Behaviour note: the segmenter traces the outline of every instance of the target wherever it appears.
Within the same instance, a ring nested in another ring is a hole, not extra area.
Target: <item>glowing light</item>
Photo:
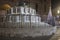
[[[57,13],[59,14],[60,12],[58,9]]]
[[[11,8],[12,7],[8,4],[5,4],[1,6],[1,8],[7,10]]]

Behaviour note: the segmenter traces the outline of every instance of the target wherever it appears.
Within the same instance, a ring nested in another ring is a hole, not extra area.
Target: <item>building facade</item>
[[[11,7],[16,6],[24,1],[25,1],[26,3],[27,1],[28,6],[32,6],[31,7],[36,9],[37,13],[41,15],[45,15],[48,14],[49,7],[51,6],[51,0],[26,0],[20,1],[22,0],[5,0],[7,1],[2,0],[4,1],[0,0],[1,1],[0,6],[4,5],[5,4],[9,4]]]

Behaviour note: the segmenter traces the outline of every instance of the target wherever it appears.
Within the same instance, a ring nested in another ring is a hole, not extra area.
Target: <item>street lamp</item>
[[[57,10],[57,18],[59,18],[60,10]]]
[[[57,10],[57,13],[60,14],[60,10]]]

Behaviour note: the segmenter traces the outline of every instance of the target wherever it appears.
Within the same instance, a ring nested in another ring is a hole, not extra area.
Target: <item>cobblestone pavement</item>
[[[60,28],[57,28],[56,34],[53,36],[52,37],[50,40],[60,40]]]

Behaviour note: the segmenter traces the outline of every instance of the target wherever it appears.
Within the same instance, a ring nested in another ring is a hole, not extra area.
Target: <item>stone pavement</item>
[[[2,28],[1,27],[0,32],[2,35],[0,35],[0,39],[3,40],[49,40],[52,36],[53,35],[47,36],[39,36],[41,33],[40,32],[40,31],[43,32],[42,30],[44,29],[39,28],[34,28],[32,29],[28,28],[30,29],[26,28],[21,28],[23,29],[17,28]],[[28,32],[28,35],[33,35],[31,36],[23,37],[23,35],[21,34],[25,34],[25,36]],[[43,28],[46,29],[43,31],[47,31],[46,30],[49,31],[48,29],[51,29],[49,28],[47,29]],[[40,33],[40,34],[38,34],[36,33]],[[15,34],[15,35],[14,36],[14,34]],[[33,36],[33,37],[32,38],[32,36]]]
[[[19,36],[21,35],[18,35],[14,37],[8,37],[2,36],[1,35],[0,40],[49,40],[52,36],[53,35],[49,36],[45,36],[33,37],[27,36],[29,37],[25,37],[23,38]]]
[[[49,40],[60,40],[60,28],[57,28],[56,34]]]

